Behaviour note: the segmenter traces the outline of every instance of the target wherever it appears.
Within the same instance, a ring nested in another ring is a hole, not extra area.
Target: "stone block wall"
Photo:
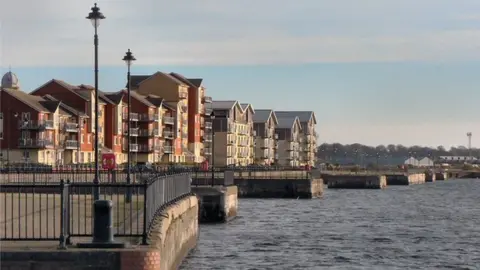
[[[165,208],[155,220],[149,235],[149,246],[137,246],[125,249],[80,249],[73,247],[63,250],[56,250],[57,242],[53,243],[51,247],[47,248],[45,246],[35,249],[35,245],[27,249],[18,247],[9,248],[7,243],[2,246],[0,269],[13,270],[90,270],[94,269],[105,270],[164,270],[177,269],[185,257],[196,245],[198,237],[198,202],[196,196],[190,195]]]

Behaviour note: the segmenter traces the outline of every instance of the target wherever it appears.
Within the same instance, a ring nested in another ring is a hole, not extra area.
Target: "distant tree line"
[[[358,164],[372,162],[376,162],[382,164],[393,164],[391,163],[401,164],[406,158],[413,157],[419,159],[426,157],[437,160],[441,156],[469,156],[469,149],[463,146],[453,147],[447,150],[445,147],[441,146],[434,148],[419,146],[408,146],[390,144],[388,145],[369,146],[361,144],[345,144],[336,143],[330,144],[324,143],[318,147],[317,155],[320,161],[340,163],[354,163]],[[471,148],[471,155],[474,157],[480,157],[480,149],[476,148]]]

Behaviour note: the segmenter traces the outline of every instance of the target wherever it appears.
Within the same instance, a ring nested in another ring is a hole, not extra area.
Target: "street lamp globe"
[[[128,67],[130,67],[136,59],[133,55],[131,51],[130,50],[129,48],[127,52],[126,53],[126,54],[122,60],[126,63]]]
[[[107,18],[99,11],[101,10],[97,7],[97,3],[96,2],[92,8],[91,9],[91,13],[90,11],[89,15],[85,18],[90,20],[94,28],[97,28],[100,24],[100,22],[101,20]]]

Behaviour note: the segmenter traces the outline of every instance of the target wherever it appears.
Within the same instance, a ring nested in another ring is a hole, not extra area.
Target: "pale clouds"
[[[254,0],[236,1],[206,0],[164,1],[138,0],[106,1],[97,1],[107,18],[100,27],[100,61],[102,65],[119,65],[125,51],[130,47],[139,60],[137,64],[152,65],[183,64],[187,65],[232,64],[295,64],[319,62],[425,61],[456,61],[480,59],[480,31],[475,30],[474,25],[456,24],[474,16],[480,9],[479,1],[417,0],[394,1],[390,0],[371,0],[367,1],[349,0],[330,1],[326,0],[304,0],[300,6],[297,1]],[[18,0],[2,3],[0,36],[1,40],[0,62],[1,66],[68,66],[91,65],[93,61],[93,29],[85,17],[93,3],[87,1]]]

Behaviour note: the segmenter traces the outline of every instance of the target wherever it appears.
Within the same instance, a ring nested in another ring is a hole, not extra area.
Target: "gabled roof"
[[[295,124],[299,124],[301,130],[301,127],[299,119],[299,118],[295,116],[296,117],[288,117],[278,118],[278,123],[276,127],[276,128],[287,129],[293,129]]]
[[[132,75],[131,78],[131,86],[134,88],[138,87],[139,85],[148,80],[155,77],[156,76],[161,75],[171,80],[175,83],[179,85],[188,85],[170,74],[158,71],[158,72],[155,73],[151,75]],[[128,84],[125,86],[128,87]]]
[[[152,76],[150,75],[132,75],[130,78],[132,88],[133,87],[135,87],[143,81]],[[128,81],[125,87],[128,88]]]
[[[243,111],[244,112],[249,109],[251,110],[254,115],[255,113],[255,109],[254,111],[253,105],[252,105],[249,103],[241,103],[240,105]]]
[[[2,92],[3,91],[11,96],[16,99],[20,101],[26,105],[39,112],[55,112],[58,107],[58,106],[55,108],[54,104],[42,98],[43,97],[28,94],[20,90],[2,88]],[[51,110],[54,109],[53,111]]]
[[[131,98],[133,98],[145,105],[151,107],[157,107],[149,101],[146,97],[146,96],[136,93],[138,92],[132,91],[130,93]],[[127,90],[120,90],[120,91],[113,93],[106,93],[106,96],[113,98],[117,99],[120,98],[120,102],[119,100],[116,104],[119,104],[122,99],[123,101],[123,97],[128,97],[128,93]]]
[[[61,86],[72,93],[83,99],[88,100],[83,96],[79,94],[76,90],[78,90],[78,86],[75,86],[65,82],[65,81],[60,80],[56,79],[52,79],[31,92],[30,91],[30,95],[34,95],[35,93],[36,92],[48,85],[48,84],[55,83]]]
[[[300,122],[307,122],[313,119],[313,123],[316,124],[317,124],[317,122],[315,114],[313,111],[275,111],[277,117],[280,118],[289,117],[293,117],[297,116],[298,117]]]
[[[211,108],[214,110],[229,110],[233,108],[234,106],[238,104],[238,101],[233,100],[227,101],[223,101],[213,100],[211,104]]]
[[[77,86],[73,85],[61,80],[53,79],[52,79],[39,87],[30,93],[30,95],[35,95],[35,93],[46,86],[51,83],[55,83],[61,86],[65,89],[87,101],[91,100],[90,99],[90,95],[83,91],[81,90],[94,90],[94,87],[89,85],[82,84]],[[114,102],[104,95],[106,94],[100,90],[98,91],[99,99],[107,103],[114,104]]]
[[[157,107],[161,107],[163,103],[164,99],[161,97],[154,95],[151,94],[147,96],[146,99],[151,103]]]
[[[201,78],[190,78],[187,80],[198,88],[202,86],[203,79]]]
[[[274,111],[270,109],[263,109],[259,110],[256,110],[254,115],[253,116],[253,122],[256,123],[266,123],[271,118],[273,118],[275,125],[278,125],[278,120]]]
[[[106,98],[107,97],[116,105],[120,104],[123,99],[124,93],[121,91],[113,93],[105,93]]]
[[[190,82],[187,78],[182,75],[177,73],[171,72],[169,75],[174,77],[182,82],[187,85],[194,88],[198,88],[195,85]]]
[[[72,115],[76,116],[85,117],[89,118],[88,117],[85,113],[71,107],[64,103],[60,103],[60,108]],[[47,94],[48,95],[43,96],[44,99],[53,101],[57,101],[57,99],[56,98],[52,96]]]

